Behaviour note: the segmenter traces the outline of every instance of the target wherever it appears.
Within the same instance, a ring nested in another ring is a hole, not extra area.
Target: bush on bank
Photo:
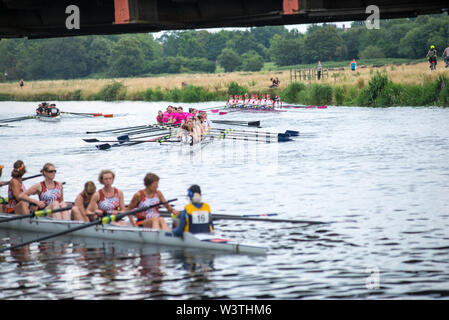
[[[307,86],[301,83],[292,83],[282,91],[281,95],[283,102],[310,105],[316,105],[329,104],[351,106],[386,107],[395,106],[449,106],[449,78],[441,74],[438,78],[425,81],[422,85],[409,85],[393,83],[385,73],[378,72],[373,75],[366,87],[358,86],[336,86],[317,84]]]

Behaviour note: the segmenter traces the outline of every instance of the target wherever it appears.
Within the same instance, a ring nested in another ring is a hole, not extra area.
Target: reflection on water
[[[270,248],[266,256],[236,255],[205,251],[71,237],[62,237],[0,254],[0,299],[310,299],[323,298],[418,299],[445,298],[449,296],[448,250],[449,186],[449,110],[436,108],[392,108],[382,109],[330,107],[324,110],[294,110],[280,114],[228,114],[225,119],[260,120],[264,131],[300,130],[301,135],[294,141],[282,144],[270,144],[235,141],[217,141],[192,150],[150,143],[100,152],[94,145],[83,142],[82,138],[116,139],[115,135],[85,135],[86,131],[153,123],[157,112],[164,104],[136,102],[107,103],[101,102],[60,102],[61,110],[120,114],[112,118],[67,118],[52,124],[32,120],[16,123],[14,128],[1,128],[3,179],[8,176],[13,162],[19,158],[25,161],[29,175],[37,173],[45,162],[53,162],[58,170],[57,179],[65,181],[64,194],[66,200],[73,201],[87,180],[97,181],[99,170],[111,167],[116,173],[115,185],[124,191],[126,201],[142,186],[145,173],[154,172],[161,177],[160,188],[166,198],[179,198],[175,208],[180,209],[186,204],[186,188],[194,183],[200,184],[205,199],[215,213],[238,214],[277,213],[279,218],[327,221],[332,223],[312,226],[247,221],[217,220],[214,225],[225,237],[251,240]],[[0,107],[4,119],[33,112],[33,103],[1,102]],[[0,245],[4,246],[32,239],[38,235],[21,232],[0,230]],[[0,195],[7,193],[2,187]]]

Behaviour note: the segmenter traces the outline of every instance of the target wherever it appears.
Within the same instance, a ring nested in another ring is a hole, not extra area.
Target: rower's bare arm
[[[42,202],[38,200],[31,198],[31,195],[34,195],[40,192],[41,192],[41,187],[40,183],[37,183],[25,191],[21,193],[20,194],[18,199],[21,200],[34,204],[40,207],[42,207]]]
[[[83,199],[81,195],[78,195],[76,198],[74,203],[75,205],[79,210],[84,217],[86,215],[86,211],[84,207],[84,204]]]
[[[57,182],[60,188],[61,192],[61,202],[64,202],[64,197],[63,188],[63,184],[59,182]]]
[[[180,212],[172,207],[169,203],[165,203],[166,202],[167,202],[165,198],[161,192],[159,191],[158,190],[158,195],[162,203],[164,203],[164,205],[164,207],[169,211],[167,212],[172,213],[176,215],[177,216],[179,216]]]
[[[86,210],[86,213],[91,215],[96,214],[96,212],[98,208],[99,195],[98,190],[92,197]]]

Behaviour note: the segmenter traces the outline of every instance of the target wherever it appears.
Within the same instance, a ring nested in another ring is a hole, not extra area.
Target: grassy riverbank
[[[275,71],[245,72],[206,74],[184,74],[137,78],[97,79],[42,81],[25,81],[24,87],[20,88],[17,83],[0,83],[0,100],[7,101],[104,100],[109,101],[120,100],[163,101],[184,102],[225,101],[229,93],[250,93],[280,95],[285,102],[307,104],[358,105],[383,106],[398,105],[434,105],[449,106],[449,69],[444,69],[442,61],[439,63],[437,71],[430,73],[427,62],[412,64],[401,64],[397,63],[388,65],[363,67],[354,72],[342,67],[329,71],[329,77],[319,81],[315,79],[291,84],[289,70],[279,69]],[[278,76],[281,82],[280,88],[268,89],[271,76]]]

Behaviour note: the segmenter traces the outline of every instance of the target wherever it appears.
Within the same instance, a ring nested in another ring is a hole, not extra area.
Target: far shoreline
[[[290,70],[221,73],[211,74],[180,74],[156,77],[101,79],[52,80],[24,81],[24,86],[20,88],[18,82],[0,83],[0,101],[34,102],[39,101],[117,101],[137,101],[154,102],[169,101],[175,103],[195,103],[219,101],[227,101],[229,94],[269,94],[273,97],[280,96],[282,101],[302,105],[322,105],[355,106],[362,101],[361,106],[376,106],[380,107],[391,106],[449,106],[449,69],[440,68],[433,72],[429,71],[427,61],[414,64],[395,64],[379,66],[360,67],[355,72],[345,68],[336,68],[328,71],[328,76],[320,80],[312,79],[295,82],[290,81]],[[389,87],[382,95],[371,94],[370,101],[365,103],[360,98],[370,87],[377,74],[384,75],[383,82],[388,81]],[[281,83],[279,88],[269,88],[271,75],[279,77]],[[372,99],[378,100],[373,104]]]

